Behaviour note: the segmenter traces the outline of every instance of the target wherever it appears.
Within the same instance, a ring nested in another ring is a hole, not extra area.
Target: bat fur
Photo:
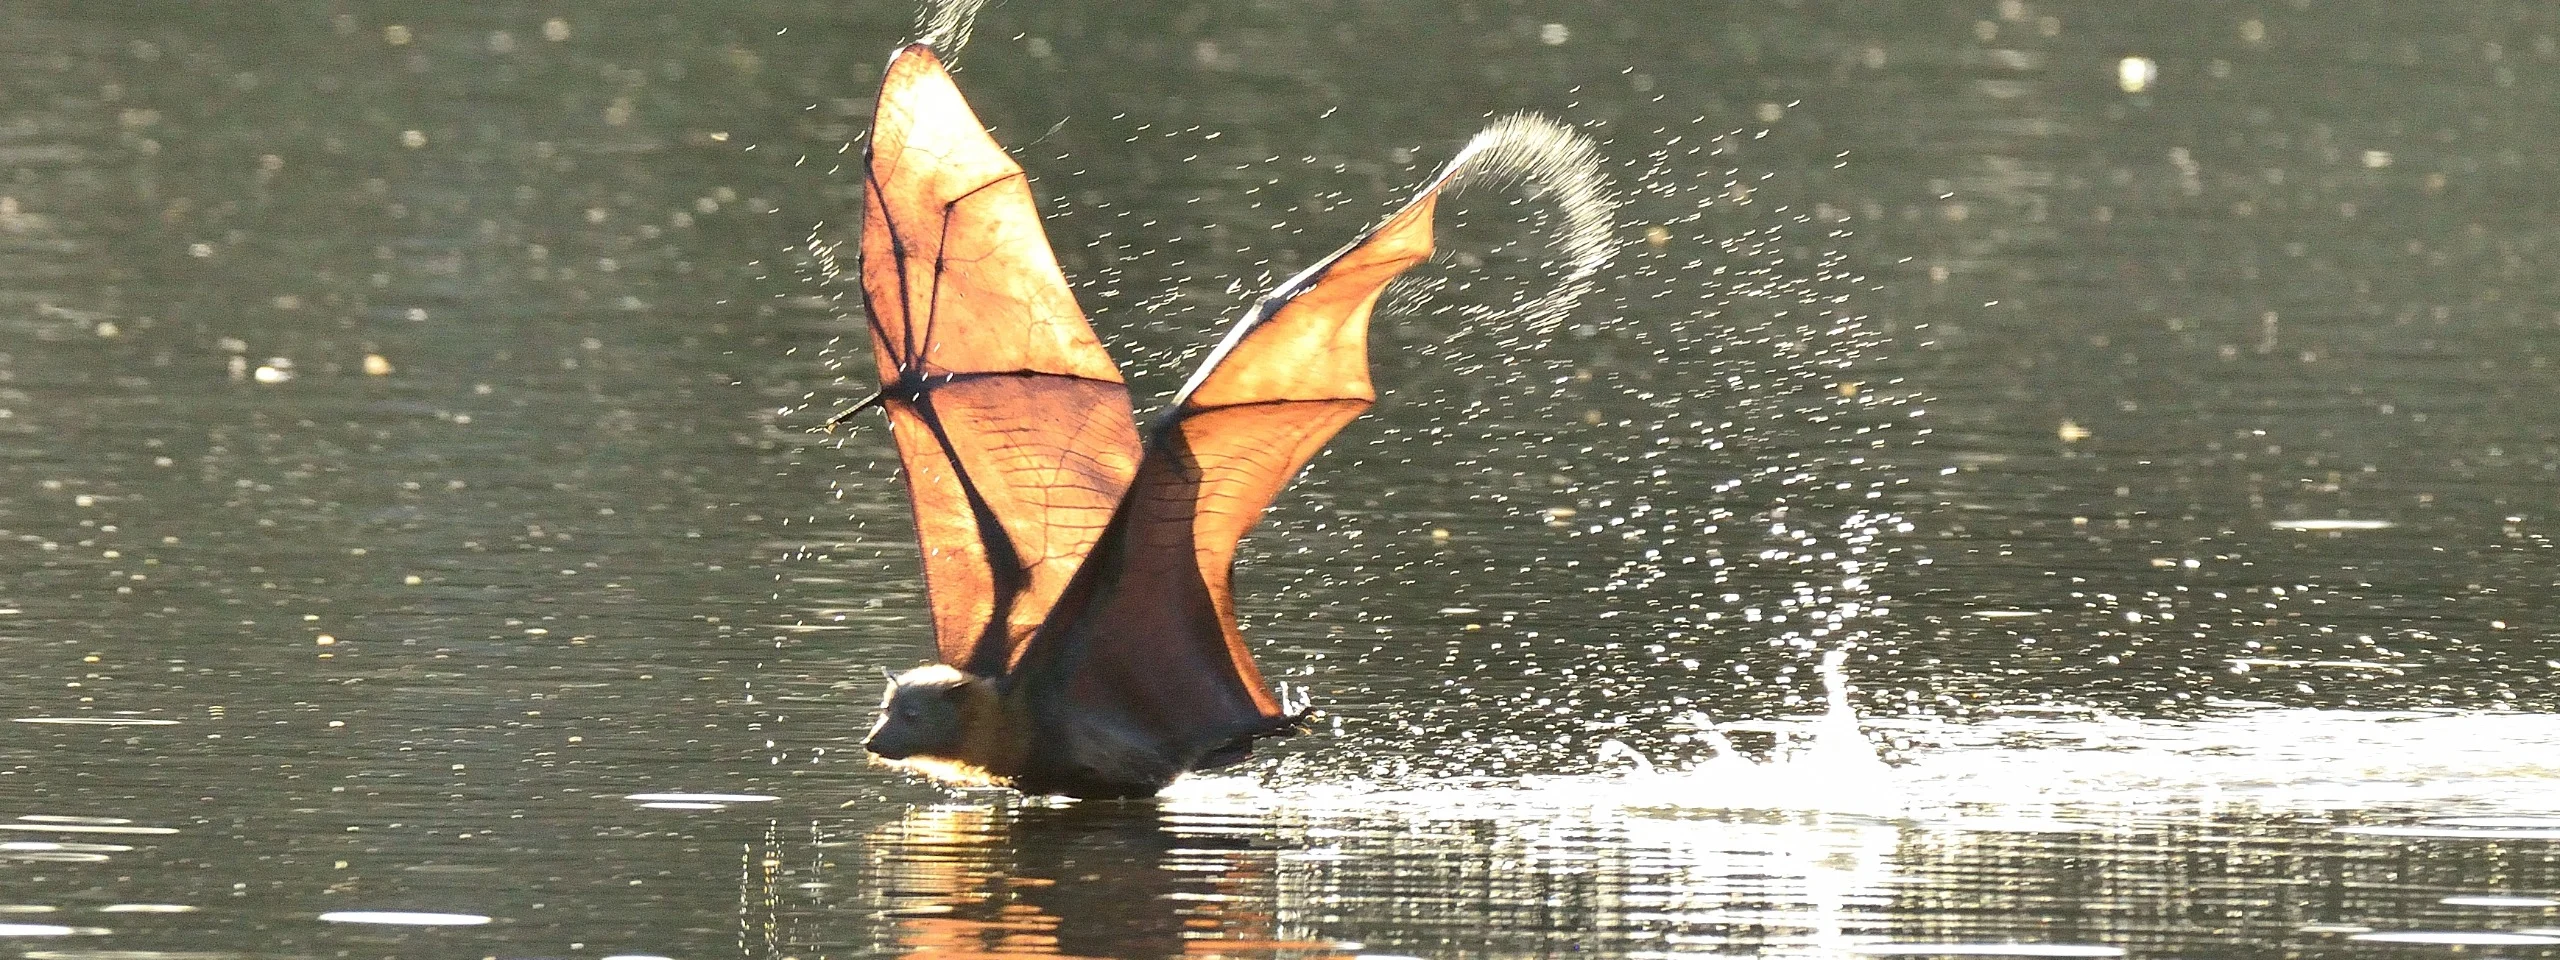
[[[891,680],[884,692],[880,717],[863,745],[878,762],[957,786],[1003,786],[1034,794],[1057,794],[1088,798],[1150,797],[1184,773],[1230,765],[1247,758],[1252,740],[1294,732],[1301,718],[1295,713],[1193,756],[1168,755],[1158,738],[1148,737],[1137,727],[1089,708],[1078,709],[1054,697],[1039,697],[1039,684],[1006,684],[997,679],[970,674],[941,663],[911,669]]]

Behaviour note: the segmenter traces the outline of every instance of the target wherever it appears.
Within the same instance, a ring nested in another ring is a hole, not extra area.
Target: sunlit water
[[[1634,955],[1732,950],[1784,956],[1891,955],[2111,956],[2234,945],[2314,950],[2364,943],[2532,946],[2560,944],[2546,841],[2560,839],[2555,717],[2232,708],[2225,715],[2183,722],[2027,714],[1975,724],[1862,724],[1835,704],[1832,713],[1754,727],[1783,745],[1764,757],[1722,752],[1682,764],[1637,760],[1629,769],[1523,778],[1296,784],[1210,776],[1180,783],[1157,810],[932,806],[867,834],[894,911],[922,911],[897,926],[909,948],[996,947],[1025,932],[1157,950],[1175,950],[1172,930],[1239,942],[1237,949],[1393,952],[1593,950]],[[1141,889],[1186,907],[1148,913],[1064,889],[1108,853],[1075,850],[1115,831],[1163,845]],[[2465,881],[2435,859],[2485,852],[2527,872]],[[1111,935],[1142,914],[1169,933],[1156,943]],[[812,904],[777,895],[774,915],[809,923]],[[1344,890],[1395,890],[1384,902],[1344,901]],[[1879,761],[1879,741],[1897,743],[1898,762]],[[2413,884],[2401,870],[2440,877]]]
[[[923,657],[922,599],[884,436],[807,429],[871,385],[806,239],[841,238],[856,192],[844,168],[905,7],[785,2],[550,11],[429,1],[219,14],[187,5],[0,4],[0,548],[0,953],[34,958],[1094,956],[2529,956],[2560,941],[2560,660],[2549,648],[2560,388],[2548,277],[2557,42],[2533,5],[2182,8],[2080,3],[1221,8],[1053,3],[996,7],[961,60],[961,83],[1034,173],[1067,269],[1146,404],[1175,386],[1243,300],[1351,235],[1493,113],[1541,109],[1593,134],[1627,203],[1617,261],[1566,317],[1519,313],[1555,268],[1545,207],[1498,190],[1452,201],[1449,243],[1378,327],[1382,403],[1297,484],[1246,552],[1245,612],[1267,671],[1314,698],[1318,729],[1151,805],[1043,805],[917,785],[859,759],[878,671]]]
[[[1708,748],[1690,757],[1649,758],[1613,743],[1595,760],[1627,762],[1616,772],[1471,784],[1453,805],[1480,811],[1489,806],[1650,809],[1666,811],[1783,810],[1869,815],[1944,827],[1996,830],[2104,830],[2104,826],[2022,815],[2028,811],[2143,811],[2152,816],[2207,815],[2229,808],[2266,814],[2347,812],[2433,804],[2512,813],[2523,819],[2452,818],[2439,827],[2365,828],[2354,832],[2519,839],[2547,835],[2560,821],[2531,818],[2554,808],[2560,777],[2560,714],[2320,710],[2231,704],[2197,719],[2136,719],[2077,709],[2016,710],[1976,722],[1860,719],[1846,707],[1846,678],[1828,663],[1823,675],[1835,694],[1821,716],[1718,727],[1697,718]],[[1273,790],[1235,778],[1203,777],[1187,781],[1170,796],[1185,802],[1212,800],[1298,809],[1429,808],[1445,806],[1454,781],[1403,786],[1346,782]],[[1730,741],[1737,725],[1770,738],[1772,746],[1754,755],[1739,752]]]

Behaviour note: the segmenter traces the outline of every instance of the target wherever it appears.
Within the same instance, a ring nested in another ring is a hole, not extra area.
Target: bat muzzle
[[[866,751],[884,760],[904,760],[917,753],[917,745],[911,736],[888,716],[883,716],[866,736],[863,745]]]

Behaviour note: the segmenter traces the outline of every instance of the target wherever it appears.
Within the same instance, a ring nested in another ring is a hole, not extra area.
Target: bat
[[[886,70],[865,160],[860,272],[881,390],[831,421],[830,427],[874,406],[884,411],[901,460],[919,543],[939,662],[892,677],[865,747],[878,760],[957,785],[1005,785],[1026,793],[1095,798],[1150,797],[1181,775],[1244,761],[1256,740],[1292,733],[1301,714],[1272,693],[1239,631],[1231,574],[1239,543],[1283,488],[1335,433],[1374,402],[1366,345],[1369,317],[1387,283],[1432,253],[1432,218],[1440,192],[1486,141],[1481,135],[1382,223],[1258,299],[1141,437],[1125,381],[1081,312],[1042,230],[1026,175],[983,128],[929,44],[902,47]]]

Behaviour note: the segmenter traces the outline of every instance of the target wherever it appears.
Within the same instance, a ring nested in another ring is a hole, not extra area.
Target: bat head
[[[989,682],[944,665],[936,664],[910,670],[891,679],[882,699],[880,717],[865,740],[865,749],[883,759],[896,761],[918,756],[963,759],[973,702],[993,693]]]

